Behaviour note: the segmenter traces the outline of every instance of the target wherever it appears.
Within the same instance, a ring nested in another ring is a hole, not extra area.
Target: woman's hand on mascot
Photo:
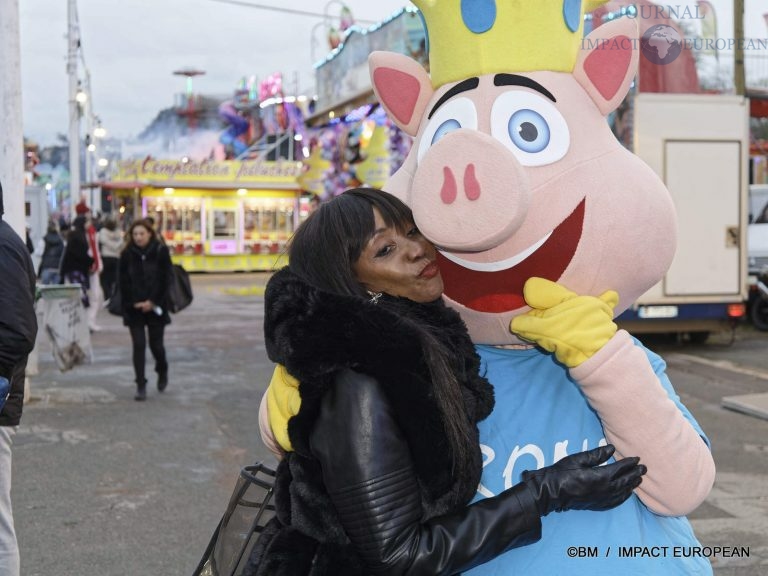
[[[614,309],[619,300],[617,292],[610,290],[605,292],[598,297],[590,296],[581,296],[554,282],[542,278],[532,277],[524,284],[524,298],[532,310],[513,319],[510,326],[511,331],[521,338],[534,343],[554,354],[558,361],[570,368],[576,367],[591,357],[611,339],[617,330],[617,326],[613,321]]]

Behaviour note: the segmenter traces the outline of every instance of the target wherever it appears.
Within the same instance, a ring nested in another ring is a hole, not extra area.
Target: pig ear
[[[378,100],[398,127],[411,136],[415,136],[427,105],[433,93],[431,83],[428,74],[418,62],[404,55],[394,53],[375,51],[369,57],[369,67],[374,91]]]
[[[635,19],[620,18],[598,27],[582,41],[581,49],[573,75],[591,97],[604,116],[616,109],[626,95],[637,70],[639,55],[638,27]]]

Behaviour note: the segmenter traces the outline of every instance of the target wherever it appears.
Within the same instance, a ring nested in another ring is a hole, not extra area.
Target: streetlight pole
[[[97,118],[94,114],[90,72],[83,62],[84,78],[82,88],[85,100],[83,104],[85,124],[84,152],[84,179],[88,189],[89,205],[94,214],[102,211],[101,195],[98,191],[96,185],[97,176],[94,159],[98,157],[98,144],[103,135],[104,130],[98,122],[94,124]]]
[[[2,130],[0,130],[0,175],[2,179],[4,207],[5,214],[3,217],[23,239],[25,234],[23,138],[22,118],[19,14],[18,0],[0,0],[0,80],[0,119],[2,119]]]
[[[80,190],[80,141],[79,118],[79,104],[77,100],[78,86],[78,78],[77,57],[79,46],[79,33],[77,21],[76,0],[68,0],[68,47],[67,70],[69,81],[69,130],[68,134],[69,146],[70,199],[70,212],[73,218],[75,214],[75,207],[77,203]]]
[[[94,181],[93,172],[93,154],[90,148],[93,141],[92,128],[92,105],[90,81],[90,75],[86,67],[84,74],[84,81],[83,88],[87,97],[84,107],[85,128],[84,153],[85,164],[84,169],[84,181],[88,186],[92,186]],[[89,188],[90,196],[89,204],[94,212],[100,211],[95,204],[92,192],[94,188]]]
[[[324,20],[327,27],[329,27],[331,18],[329,12],[330,7],[335,4],[340,5],[341,9],[346,8],[346,4],[340,0],[329,0],[326,4],[324,8]]]
[[[734,0],[734,38],[735,42],[734,61],[734,83],[736,95],[744,96],[746,92],[745,67],[743,42],[744,36],[744,0]]]
[[[316,64],[318,60],[316,54],[316,50],[318,43],[315,36],[317,29],[322,26],[325,32],[326,40],[332,25],[332,18],[329,12],[330,7],[335,4],[340,5],[341,9],[347,8],[346,4],[340,0],[329,0],[325,5],[323,11],[323,20],[313,25],[310,35],[310,49],[312,64]],[[298,94],[298,87],[295,93]],[[317,86],[315,86],[315,91],[317,91]],[[365,21],[361,20],[361,22],[369,22]],[[326,53],[328,51],[326,47]]]

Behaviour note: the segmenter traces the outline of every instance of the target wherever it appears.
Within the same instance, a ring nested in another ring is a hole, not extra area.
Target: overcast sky
[[[326,12],[337,21],[342,2],[310,0],[242,0],[242,4],[249,3],[315,13],[320,16],[305,16],[207,0],[77,0],[82,48],[91,78],[94,110],[110,134],[119,137],[135,136],[142,131],[161,109],[174,105],[174,95],[185,91],[185,78],[172,75],[176,69],[194,67],[207,73],[194,79],[194,90],[204,94],[231,95],[242,77],[254,75],[259,79],[279,70],[292,90],[297,72],[300,91],[313,92],[312,31],[316,40],[315,55],[318,60],[329,52],[322,17]],[[67,0],[20,0],[23,117],[25,135],[43,145],[53,143],[57,134],[68,131],[67,20]],[[357,19],[379,22],[407,4],[404,0],[344,0]]]
[[[205,94],[231,95],[241,77],[254,75],[261,78],[280,70],[292,89],[294,73],[298,73],[300,91],[311,93],[314,86],[312,47],[313,27],[315,42],[314,55],[317,60],[327,53],[322,14],[327,13],[337,19],[342,1],[335,0],[235,0],[249,3],[315,13],[319,16],[306,16],[253,8],[210,0],[77,0],[82,47],[91,78],[94,110],[110,134],[119,137],[134,136],[141,132],[161,109],[172,106],[175,94],[185,91],[184,78],[172,75],[176,69],[192,67],[204,70],[206,74],[194,80],[195,91]],[[67,44],[67,0],[19,0],[21,20],[22,76],[24,134],[42,145],[54,143],[57,134],[68,131],[68,82],[66,68]],[[358,20],[380,21],[408,3],[403,0],[344,0]],[[763,38],[767,35],[762,13],[768,11],[764,0],[746,0],[746,36]],[[712,0],[718,12],[720,37],[732,37],[732,0]],[[675,0],[657,3],[664,5],[695,5],[695,0]]]

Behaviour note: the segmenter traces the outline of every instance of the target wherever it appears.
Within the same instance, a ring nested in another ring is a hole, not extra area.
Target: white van
[[[666,184],[676,208],[678,235],[675,258],[661,281],[642,295],[616,320],[619,325],[635,334],[656,332],[687,334],[691,342],[703,343],[711,331],[732,330],[744,316],[748,294],[747,271],[748,186],[749,112],[748,100],[730,95],[638,93],[633,100],[634,151]]]
[[[768,185],[749,185],[749,221],[747,235],[748,267],[750,275],[758,273],[768,267]]]

